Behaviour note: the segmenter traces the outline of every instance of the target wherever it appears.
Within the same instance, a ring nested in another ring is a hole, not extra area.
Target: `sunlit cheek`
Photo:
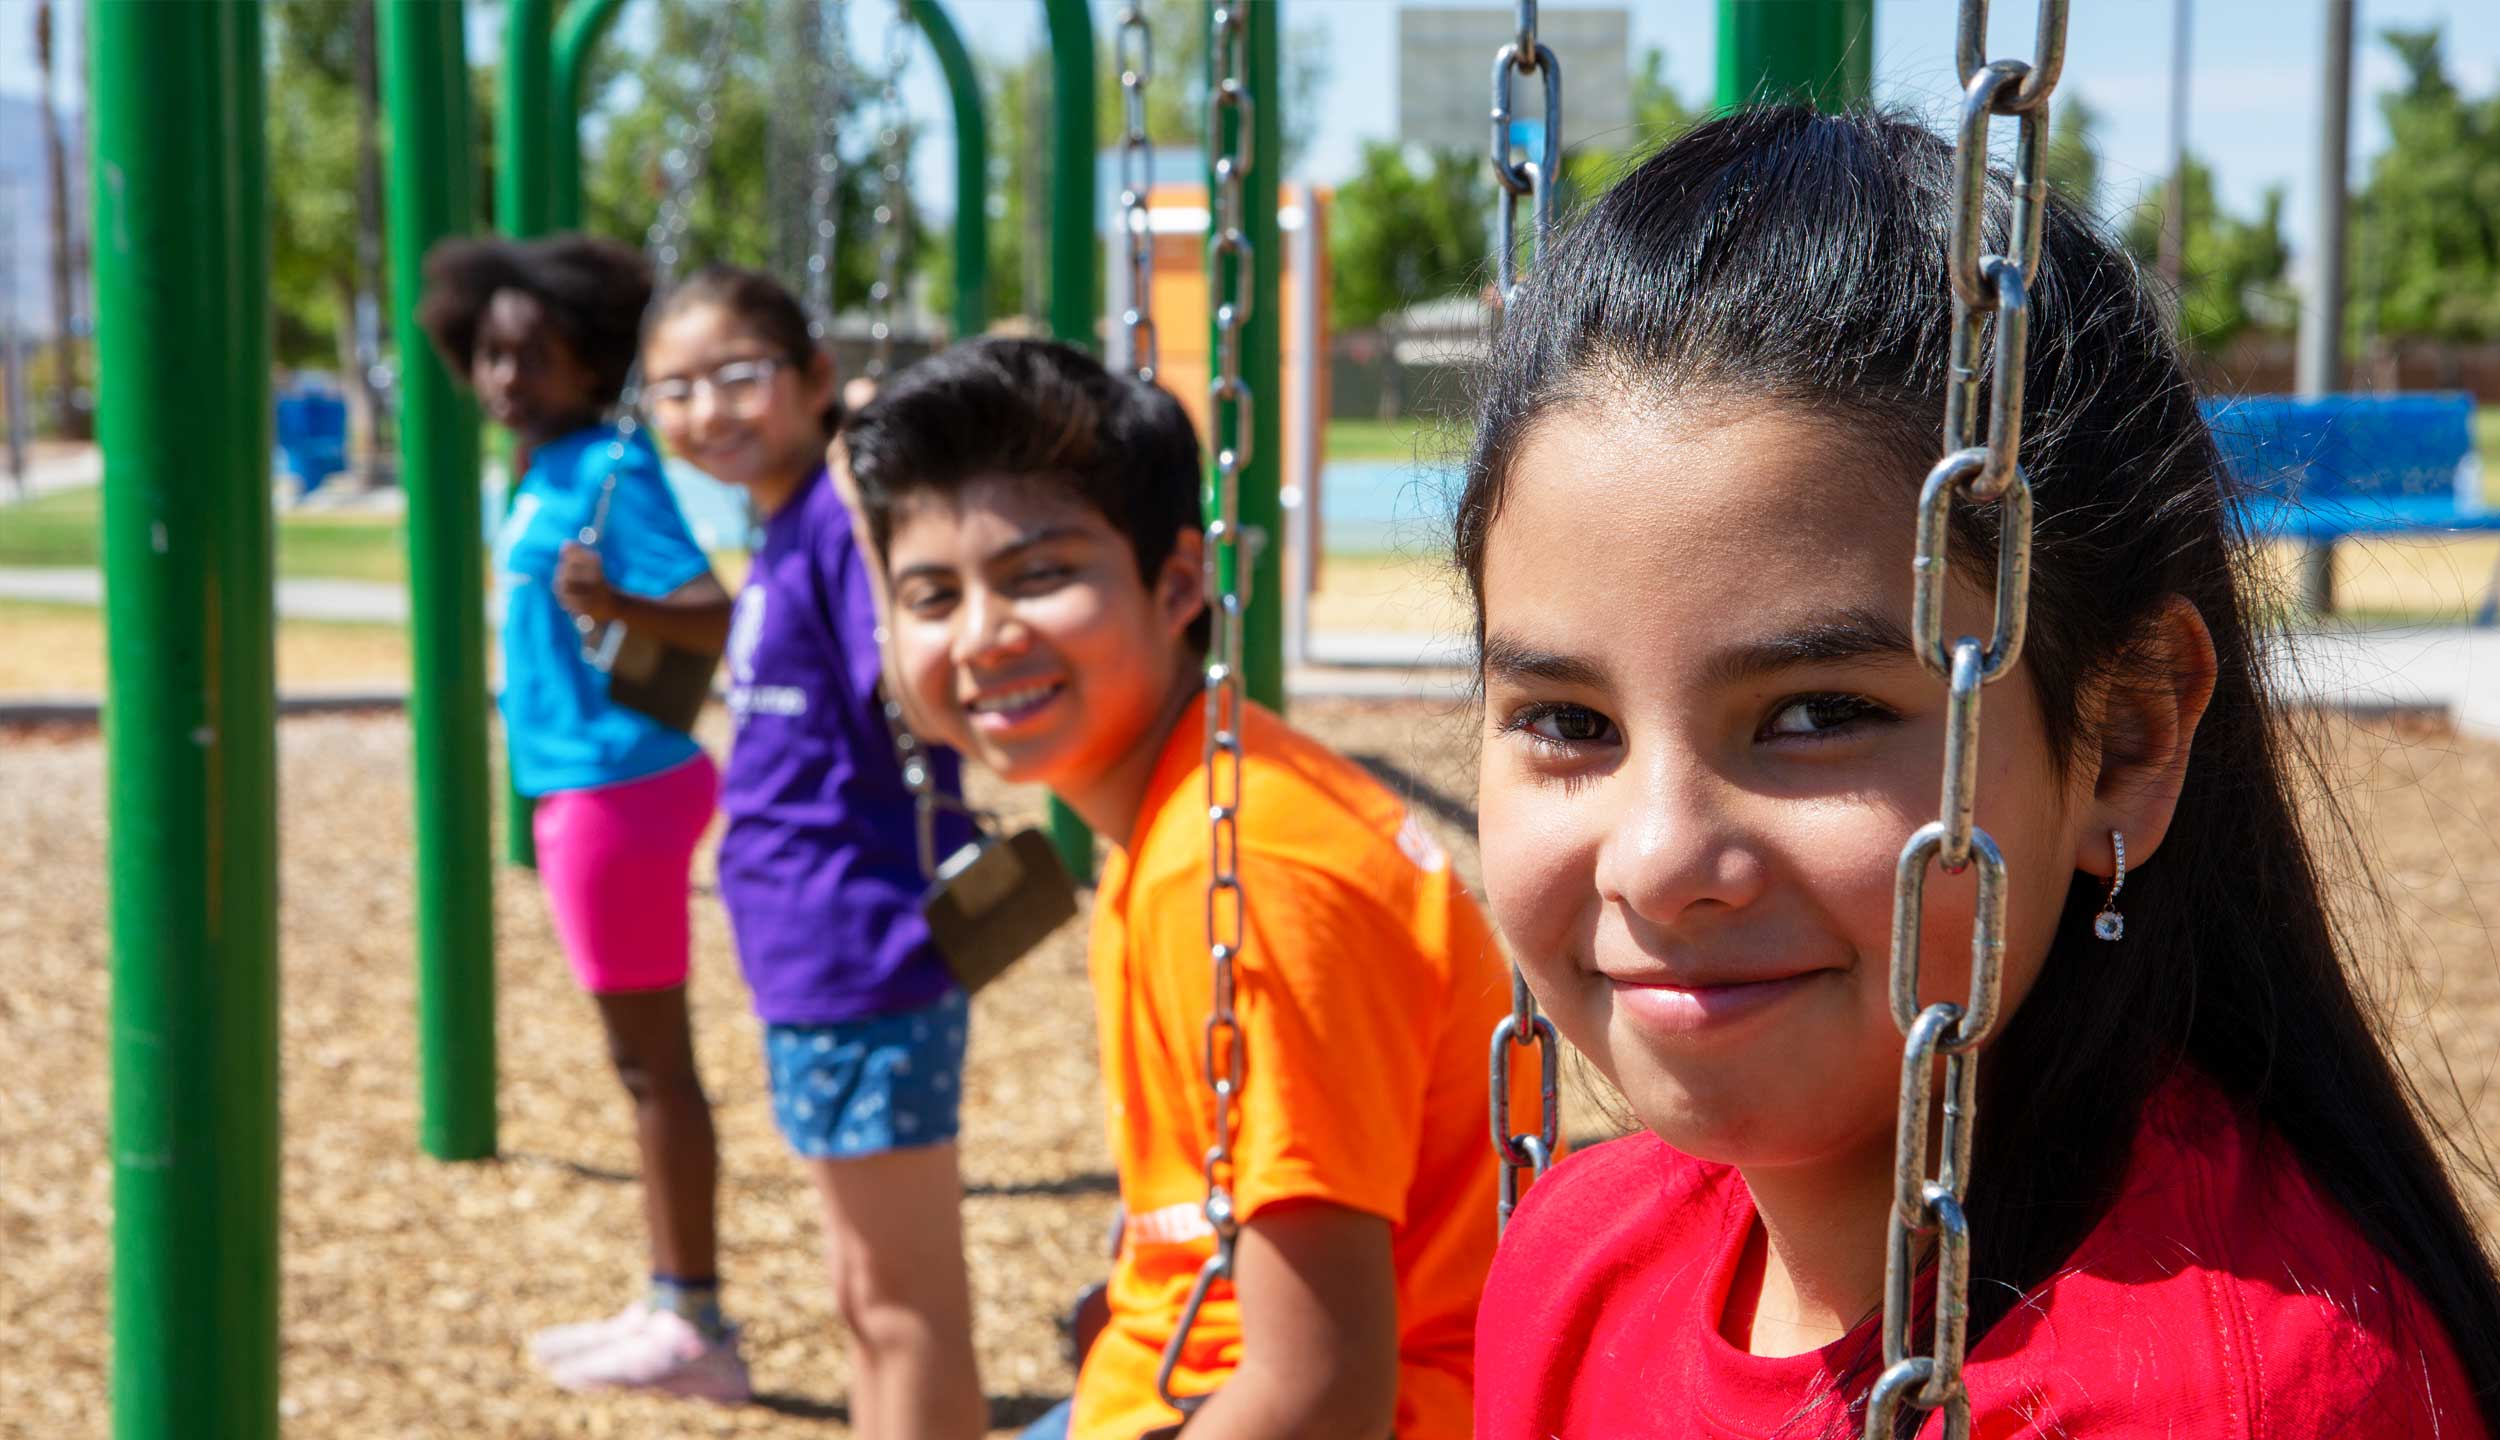
[[[1570,946],[1578,917],[1594,905],[1593,849],[1581,843],[1567,797],[1554,788],[1536,784],[1506,752],[1516,737],[1488,738],[1480,779],[1479,832],[1487,903],[1514,956],[1534,981],[1559,976],[1575,968]]]
[[[956,702],[952,659],[952,637],[948,626],[942,622],[905,618],[897,620],[894,648],[895,659],[902,672],[902,681],[919,709],[918,723],[933,727],[941,733],[927,738],[939,739],[963,749],[969,733]]]

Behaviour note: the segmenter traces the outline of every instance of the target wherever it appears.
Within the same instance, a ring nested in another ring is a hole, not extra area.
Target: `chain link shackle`
[[[880,161],[878,203],[872,215],[879,229],[878,269],[868,294],[871,350],[865,374],[878,379],[890,371],[894,345],[894,309],[902,287],[902,269],[910,205],[906,189],[906,146],[907,116],[900,90],[901,78],[909,63],[915,28],[906,0],[898,0],[889,32],[880,92],[881,125],[877,139]]]
[[[1965,85],[1955,145],[1955,194],[1948,260],[1954,302],[1943,450],[1920,491],[1913,577],[1913,649],[1949,689],[1940,817],[1912,834],[1896,865],[1889,1002],[1894,1021],[1905,1035],[1882,1323],[1884,1370],[1869,1396],[1866,1440],[1891,1440],[1902,1407],[1945,1411],[1945,1440],[1967,1440],[1973,1422],[1961,1372],[1968,1338],[1971,1238],[1964,1209],[1975,1137],[1977,1056],[1998,1019],[2005,941],[2006,871],[1997,843],[1974,823],[1982,688],[2010,673],[2022,650],[2029,594],[2032,494],[2018,460],[2032,280],[2039,264],[2050,96],[2063,60],[2068,0],[2041,0],[2035,61],[1984,61],[1987,0],[1961,0],[1956,60]],[[1919,1004],[1922,901],[1932,862],[1956,874],[1978,865],[1967,1003]],[[1991,638],[1944,640],[1951,507],[1956,498],[2000,507]],[[1983,254],[1990,120],[1998,114],[2018,117],[2008,255]],[[1914,1355],[1910,1342],[1921,1239],[1935,1236],[1936,1274],[1931,1352]],[[1995,321],[1990,414],[1983,444],[1972,444],[1981,330],[1992,313]],[[1937,1174],[1927,1173],[1938,1058],[1945,1071]]]
[[[1241,803],[1244,617],[1238,488],[1251,451],[1252,395],[1243,375],[1244,325],[1249,315],[1253,271],[1244,200],[1245,179],[1251,168],[1254,119],[1246,0],[1212,0],[1210,41],[1215,68],[1208,123],[1214,185],[1208,260],[1216,349],[1210,382],[1210,418],[1215,450],[1205,535],[1207,583],[1215,612],[1204,676],[1205,706],[1202,750],[1209,831],[1210,872],[1205,897],[1207,947],[1213,974],[1212,1007],[1204,1032],[1204,1066],[1213,1105],[1212,1135],[1202,1164],[1207,1188],[1202,1212],[1214,1236],[1214,1251],[1201,1266],[1157,1368],[1158,1397],[1185,1416],[1194,1412],[1206,1395],[1177,1395],[1171,1385],[1194,1326],[1217,1280],[1231,1280],[1239,1232],[1234,1196],[1235,1162],[1232,1147],[1245,1062],[1243,1038],[1236,1010],[1236,965],[1243,948],[1246,896],[1239,870],[1238,822]]]
[[[1520,198],[1530,199],[1532,212],[1532,265],[1541,262],[1555,219],[1555,193],[1562,157],[1562,75],[1554,52],[1537,39],[1538,0],[1517,0],[1516,37],[1497,52],[1492,69],[1490,159],[1500,193],[1495,203],[1496,235],[1494,251],[1497,300],[1506,308],[1515,298],[1521,281],[1517,263],[1517,208]],[[1514,81],[1523,74],[1541,80],[1544,103],[1541,144],[1536,158],[1513,161],[1511,128],[1515,117]]]
[[[1517,0],[1515,37],[1499,49],[1493,62],[1490,159],[1500,192],[1496,198],[1497,236],[1493,255],[1497,281],[1497,304],[1507,309],[1522,283],[1516,264],[1516,210],[1523,195],[1532,202],[1532,262],[1541,262],[1554,221],[1553,182],[1560,165],[1562,80],[1558,58],[1538,38],[1538,0]],[[1522,973],[1513,967],[1511,1013],[1496,1024],[1490,1044],[1488,1096],[1491,1140],[1499,1164],[1498,1230],[1505,1229],[1520,1194],[1523,1170],[1531,1183],[1549,1168],[1559,1144],[1559,1039],[1551,1022],[1540,1014]],[[1519,74],[1539,77],[1544,91],[1543,140],[1537,160],[1512,161],[1513,84]],[[1509,1111],[1512,1065],[1529,1049],[1537,1050],[1540,1079],[1540,1115],[1534,1132],[1519,1132]]]
[[[1130,371],[1141,382],[1154,384],[1159,366],[1159,347],[1152,307],[1153,234],[1148,200],[1152,183],[1152,153],[1148,133],[1147,90],[1153,76],[1153,42],[1150,24],[1139,4],[1123,5],[1117,17],[1116,55],[1123,98],[1124,128],[1120,149],[1121,187],[1119,199],[1128,283],[1128,304],[1120,319],[1127,333]]]

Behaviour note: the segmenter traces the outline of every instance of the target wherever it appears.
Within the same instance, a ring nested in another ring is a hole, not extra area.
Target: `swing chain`
[[[1945,1440],[1967,1440],[1973,1421],[1961,1371],[1968,1339],[1971,1240],[1964,1207],[1973,1152],[1979,1052],[1999,1017],[2005,941],[2007,873],[1995,840],[1975,824],[1980,706],[1983,688],[2010,673],[2022,650],[2029,594],[2032,495],[2018,458],[2032,280],[2039,263],[2050,95],[2063,59],[2068,0],[2041,0],[2035,61],[1983,61],[1987,0],[1961,0],[1957,55],[1965,86],[1955,149],[1955,200],[1948,256],[1954,307],[1942,457],[1927,476],[1918,503],[1913,615],[1913,650],[1948,685],[1948,715],[1939,819],[1920,827],[1903,847],[1896,869],[1889,1004],[1905,1040],[1888,1231],[1882,1337],[1885,1367],[1869,1398],[1866,1440],[1891,1440],[1902,1406],[1943,1411]],[[1919,1004],[1924,887],[1935,865],[1955,875],[1978,865],[1967,1001]],[[1956,499],[2000,508],[1991,638],[1944,641],[1951,507]],[[1990,121],[1995,114],[2016,116],[2019,124],[2006,255],[1983,253]],[[1934,1238],[1935,1282],[1931,1353],[1913,1355],[1910,1343],[1922,1242]],[[1989,418],[1984,443],[1973,444],[1982,328],[1992,314],[1995,322]],[[1941,1115],[1936,1174],[1928,1174],[1931,1110]],[[1935,1068],[1942,1059],[1945,1092],[1937,1105]]]
[[[878,203],[873,213],[880,239],[877,276],[869,291],[871,354],[865,373],[872,378],[883,377],[891,368],[894,345],[894,311],[901,289],[909,200],[906,190],[907,116],[901,92],[901,79],[909,62],[914,31],[907,0],[898,0],[888,35],[880,98],[881,124],[877,139],[880,158]]]
[[[1517,0],[1515,37],[1497,52],[1492,69],[1493,97],[1490,159],[1501,193],[1497,199],[1496,304],[1506,307],[1515,299],[1522,282],[1517,269],[1516,204],[1523,195],[1532,200],[1532,263],[1540,263],[1554,222],[1553,181],[1560,165],[1562,80],[1558,58],[1538,38],[1538,0]],[[1489,1059],[1490,1132],[1499,1167],[1498,1229],[1506,1229],[1520,1192],[1522,1170],[1532,1183],[1548,1169],[1559,1143],[1559,1040],[1552,1023],[1541,1015],[1522,972],[1512,971],[1512,1012],[1494,1028]],[[1544,91],[1543,135],[1538,159],[1512,162],[1513,80],[1521,73],[1540,77]],[[1510,1105],[1512,1065],[1522,1050],[1538,1050],[1541,1107],[1536,1130],[1522,1134],[1513,1124]]]
[[[1140,5],[1128,3],[1118,13],[1116,51],[1125,122],[1120,154],[1121,188],[1119,199],[1128,279],[1128,304],[1121,318],[1127,333],[1130,370],[1139,381],[1154,384],[1159,366],[1159,345],[1151,304],[1153,247],[1149,196],[1152,183],[1152,154],[1148,132],[1147,88],[1152,79],[1153,49],[1151,26]]]
[[[1244,947],[1246,896],[1240,872],[1238,823],[1242,797],[1242,733],[1246,718],[1241,669],[1244,655],[1239,504],[1240,477],[1249,457],[1252,426],[1251,393],[1242,376],[1243,326],[1249,312],[1253,264],[1244,206],[1245,178],[1252,164],[1253,102],[1248,60],[1248,19],[1244,0],[1213,0],[1210,37],[1215,68],[1208,129],[1216,203],[1208,256],[1217,355],[1210,384],[1211,430],[1216,443],[1206,535],[1207,586],[1215,612],[1204,676],[1205,705],[1202,753],[1210,831],[1210,869],[1204,917],[1214,986],[1202,1057],[1213,1104],[1211,1136],[1203,1164],[1206,1191],[1203,1212],[1215,1245],[1202,1265],[1159,1362],[1156,1383],[1159,1398],[1186,1417],[1206,1396],[1174,1394],[1172,1382],[1197,1319],[1218,1280],[1231,1281],[1238,1239],[1233,1142],[1245,1065],[1243,1034],[1236,1010],[1236,963]]]
[[[1496,301],[1506,307],[1515,300],[1521,282],[1517,262],[1517,204],[1522,197],[1532,201],[1532,265],[1541,262],[1555,219],[1555,187],[1561,167],[1563,82],[1559,63],[1552,50],[1537,39],[1538,0],[1517,0],[1517,36],[1498,51],[1492,69],[1490,160],[1501,194],[1496,203]],[[1515,79],[1522,75],[1537,77],[1542,83],[1544,105],[1537,158],[1514,161]]]
[[[847,0],[833,0],[817,14],[819,32],[811,49],[811,73],[816,83],[817,132],[809,199],[809,245],[804,266],[811,336],[821,345],[830,333],[835,304],[836,266],[839,253],[840,191],[843,164],[839,149],[840,124],[849,94],[847,55]]]
[[[892,741],[900,774],[913,801],[918,864],[924,881],[933,877],[937,866],[935,829],[937,798],[930,754],[909,724],[900,703],[889,691],[880,695],[881,707]],[[885,651],[883,627],[879,629],[880,651]]]

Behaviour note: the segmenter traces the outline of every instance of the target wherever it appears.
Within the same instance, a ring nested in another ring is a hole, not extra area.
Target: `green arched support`
[[[624,0],[573,0],[558,22],[553,41],[550,110],[549,176],[552,229],[578,231],[582,222],[583,196],[579,123],[584,101],[583,90],[590,54],[605,37]]]
[[[959,32],[938,0],[910,0],[911,13],[927,38],[945,76],[956,125],[954,256],[955,293],[952,324],[956,339],[980,334],[988,324],[988,152],[985,113],[977,74]]]
[[[985,108],[976,70],[959,31],[939,0],[909,0],[912,17],[927,37],[947,83],[956,133],[956,218],[953,255],[957,287],[952,324],[957,336],[980,333],[988,325],[987,136]],[[554,230],[578,229],[583,209],[579,124],[590,57],[609,31],[625,0],[573,0],[556,27],[552,49],[551,132],[548,168]]]

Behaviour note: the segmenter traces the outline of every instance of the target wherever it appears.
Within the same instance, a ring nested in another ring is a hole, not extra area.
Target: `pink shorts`
[[[708,755],[700,755],[652,776],[597,788],[550,793],[537,799],[534,821],[538,868],[557,932],[581,986],[594,994],[665,989],[684,984],[689,968],[689,879],[693,851],[709,825],[718,797],[718,773]]]

